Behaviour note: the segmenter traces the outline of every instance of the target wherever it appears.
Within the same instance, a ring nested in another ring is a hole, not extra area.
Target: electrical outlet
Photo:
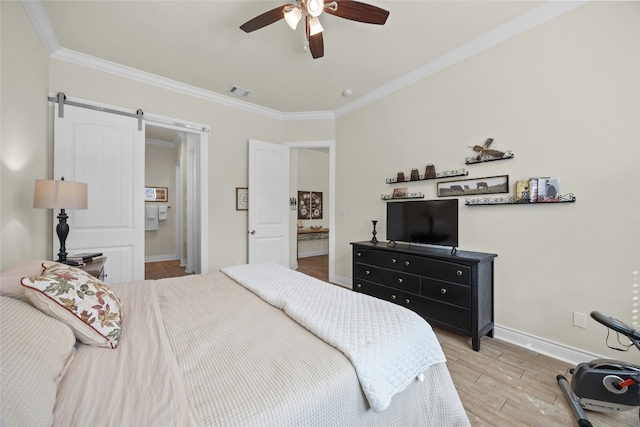
[[[573,326],[581,328],[586,329],[586,317],[585,313],[573,312]]]

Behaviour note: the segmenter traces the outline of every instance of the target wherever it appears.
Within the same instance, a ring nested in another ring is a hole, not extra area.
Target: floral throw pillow
[[[36,307],[45,313],[66,323],[72,328],[77,339],[86,344],[96,346],[111,348],[116,348],[120,340],[122,324],[122,310],[120,300],[107,285],[89,274],[77,268],[59,263],[43,263],[44,270],[40,276],[21,279],[21,283],[24,288],[27,299]]]

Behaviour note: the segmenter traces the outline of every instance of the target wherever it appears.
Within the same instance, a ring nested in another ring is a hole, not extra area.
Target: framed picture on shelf
[[[392,197],[395,199],[396,198],[403,198],[407,197],[407,189],[406,187],[404,188],[394,188]]]
[[[509,189],[509,182],[508,175],[449,181],[437,182],[437,193],[438,197],[468,196],[472,195],[502,193],[508,193]]]
[[[238,188],[237,186],[236,191],[236,210],[248,210],[248,189],[246,188]]]
[[[145,187],[145,202],[168,202],[168,187]]]

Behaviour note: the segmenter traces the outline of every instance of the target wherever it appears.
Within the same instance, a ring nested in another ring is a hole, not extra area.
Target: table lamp
[[[69,233],[69,227],[67,223],[68,216],[64,209],[87,209],[87,184],[78,182],[65,181],[63,176],[60,181],[54,180],[36,180],[35,184],[33,208],[60,209],[60,213],[57,217],[59,220],[56,230],[60,243],[57,262],[68,264],[75,264],[75,261],[67,260],[67,254],[65,246],[66,239]]]

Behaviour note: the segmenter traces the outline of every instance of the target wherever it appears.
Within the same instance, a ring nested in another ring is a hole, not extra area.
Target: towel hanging
[[[145,205],[145,231],[153,231],[158,230],[158,207],[153,205]]]
[[[165,220],[167,219],[168,207],[165,205],[159,205],[158,208],[158,219],[161,220]]]

